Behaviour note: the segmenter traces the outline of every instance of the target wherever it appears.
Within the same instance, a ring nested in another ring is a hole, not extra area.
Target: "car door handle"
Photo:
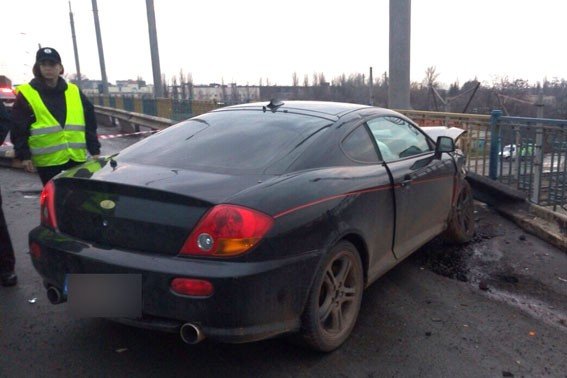
[[[401,182],[401,186],[404,187],[409,186],[411,184],[412,180],[412,178],[408,175],[407,175],[403,178],[405,179]]]

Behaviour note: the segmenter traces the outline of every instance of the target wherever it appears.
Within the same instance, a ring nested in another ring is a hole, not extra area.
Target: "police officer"
[[[4,286],[14,286],[17,282],[17,277],[14,271],[15,263],[15,259],[14,252],[7,226],[2,207],[2,197],[0,191],[0,283]],[[0,145],[3,143],[7,134],[10,130],[10,121],[3,103],[0,100]]]
[[[61,76],[64,71],[59,53],[53,48],[45,47],[39,49],[36,54],[36,61],[33,68],[34,79],[28,83],[17,87],[17,96],[12,111],[13,128],[12,135],[16,158],[20,159],[26,171],[32,172],[36,169],[44,186],[52,178],[62,171],[85,162],[87,158],[87,151],[95,159],[100,153],[100,144],[97,138],[97,125],[93,106],[76,85],[66,82]]]

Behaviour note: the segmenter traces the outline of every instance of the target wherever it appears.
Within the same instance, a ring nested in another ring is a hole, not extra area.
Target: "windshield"
[[[240,110],[209,113],[177,124],[124,150],[119,156],[120,160],[180,169],[188,169],[212,171],[222,173],[241,173],[260,174],[273,164],[291,154],[313,135],[319,135],[318,131],[330,125],[330,121],[322,118],[284,112],[265,112],[254,110]]]

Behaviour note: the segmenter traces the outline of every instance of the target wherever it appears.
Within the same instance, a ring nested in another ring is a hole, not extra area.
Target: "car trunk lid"
[[[59,230],[63,233],[104,248],[114,248],[166,255],[177,255],[187,237],[202,215],[213,205],[209,202],[173,193],[152,189],[91,180],[64,180],[57,180],[55,194],[56,211]]]

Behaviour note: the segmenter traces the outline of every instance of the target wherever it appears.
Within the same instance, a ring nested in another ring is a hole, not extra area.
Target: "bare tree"
[[[179,74],[179,84],[181,92],[181,98],[182,100],[186,100],[187,99],[186,80],[185,76],[183,72],[183,70],[181,67]]]
[[[189,100],[193,99],[193,78],[191,72],[187,73],[186,78],[188,97]]]
[[[319,84],[319,80],[318,82],[319,77],[317,73],[313,73],[312,80],[312,85],[313,87],[317,87]]]
[[[426,69],[424,83],[426,87],[431,87],[435,88],[439,87],[438,78],[440,74],[436,72],[436,68],[435,66],[431,66]]]
[[[240,100],[240,96],[236,83],[231,83],[231,100],[232,104],[237,104],[241,102]]]
[[[221,81],[221,102],[226,103],[227,99],[226,86],[224,82],[224,78],[222,78]]]
[[[179,99],[178,98],[179,93],[179,89],[177,81],[177,77],[174,75],[172,79],[172,98],[175,100]]]
[[[62,76],[68,81],[70,81],[74,83],[77,82],[78,75],[76,74],[78,73],[67,74],[67,73]],[[82,74],[81,73],[81,78],[80,76],[81,81],[88,80],[88,78],[86,75]]]
[[[162,76],[163,94],[164,98],[169,98],[169,87],[166,78],[165,74],[160,75]]]
[[[297,87],[299,82],[299,80],[297,72],[293,72],[292,77],[292,85],[295,87]]]
[[[304,87],[308,87],[309,85],[309,79],[307,74],[304,75],[303,85]]]

